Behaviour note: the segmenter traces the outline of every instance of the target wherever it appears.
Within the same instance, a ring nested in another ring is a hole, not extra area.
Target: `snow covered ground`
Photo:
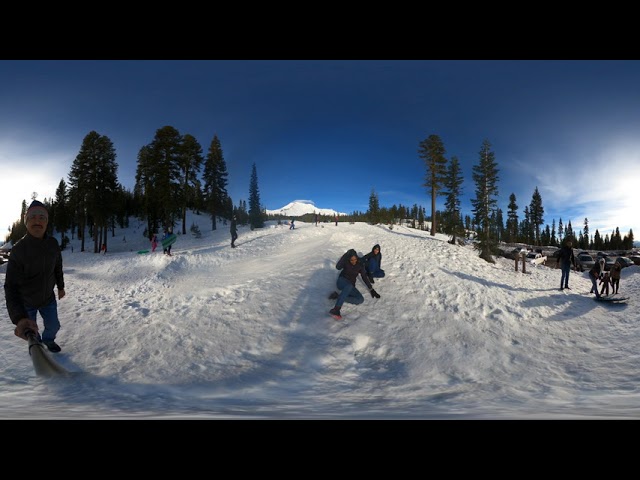
[[[255,231],[240,226],[236,249],[231,249],[228,224],[211,232],[208,219],[190,216],[201,227],[202,239],[180,234],[170,258],[159,252],[139,255],[136,251],[150,247],[139,224],[110,238],[108,255],[80,252],[78,243],[63,252],[67,296],[58,303],[62,327],[56,339],[63,349],[54,358],[73,374],[67,377],[45,378],[36,376],[26,342],[14,336],[2,297],[3,326],[0,330],[0,418],[305,419],[421,419],[640,418],[640,355],[636,352],[640,337],[640,314],[636,304],[640,287],[640,266],[623,269],[619,292],[631,297],[627,305],[610,305],[594,302],[587,273],[570,273],[571,292],[559,291],[560,270],[528,265],[526,273],[516,272],[513,261],[498,257],[496,265],[480,260],[472,248],[449,245],[446,237],[404,227],[340,223],[307,224],[296,221],[296,230],[271,224]],[[382,267],[388,275],[373,285],[382,298],[372,299],[361,279],[357,285],[366,298],[361,306],[344,305],[340,323],[327,314],[334,302],[327,299],[338,276],[335,263],[349,247],[364,255],[377,243],[381,244]],[[5,264],[0,267],[0,284],[4,284]]]

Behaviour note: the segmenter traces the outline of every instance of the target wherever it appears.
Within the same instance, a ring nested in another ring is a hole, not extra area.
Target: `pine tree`
[[[55,213],[55,229],[60,233],[61,237],[60,244],[63,250],[66,244],[65,238],[71,222],[68,201],[69,196],[64,178],[61,180],[56,191],[56,196],[53,208]]]
[[[202,150],[201,146],[193,136],[189,134],[185,134],[182,139],[181,150],[178,160],[182,178],[181,184],[182,234],[186,234],[186,212],[189,207],[194,208],[198,197],[199,183],[198,179],[203,161]]]
[[[495,215],[493,216],[494,220],[493,219],[494,237],[497,242],[502,242],[504,234],[504,225],[503,214],[502,209],[498,208],[495,211]]]
[[[569,221],[565,229],[565,238],[570,238],[575,245],[577,242],[572,228],[571,221]]]
[[[142,199],[143,214],[147,219],[147,230],[149,234],[157,232],[160,226],[164,228],[174,228],[176,219],[181,217],[181,202],[184,193],[182,189],[181,158],[183,154],[183,139],[178,130],[171,126],[166,126],[157,130],[152,142],[139,150],[135,190],[136,196]]]
[[[532,215],[530,209],[530,205],[526,205],[524,209],[524,214],[525,220],[523,226],[523,234],[522,236],[525,242],[532,245],[535,243],[535,233],[534,226],[532,222]]]
[[[589,233],[588,220],[585,216],[583,228],[583,240],[581,244],[580,245],[581,248],[585,250],[589,248]]]
[[[106,243],[104,235],[108,226],[108,222],[113,214],[112,207],[117,186],[117,167],[115,150],[110,139],[92,130],[84,139],[79,152],[73,162],[69,176],[70,191],[69,196],[71,202],[74,206],[74,210],[78,215],[78,221],[80,226],[79,235],[81,235],[81,251],[85,251],[85,227],[89,227],[94,243],[94,253],[98,253],[100,249],[100,243]]]
[[[9,235],[6,237],[6,241],[14,244],[24,236],[27,232],[26,225],[24,219],[27,209],[26,200],[23,200],[21,206],[21,213],[19,219],[15,222],[11,226]]]
[[[542,200],[537,185],[534,191],[530,205],[530,220],[531,226],[534,236],[534,245],[541,245],[540,238],[540,232],[541,226],[544,221],[544,209],[542,205]]]
[[[449,243],[456,244],[456,237],[464,237],[464,226],[462,222],[460,207],[460,197],[462,194],[462,189],[463,177],[459,160],[454,155],[449,163],[443,179],[443,183],[444,193],[446,197],[445,204],[445,210],[443,216],[443,231],[452,237]]]
[[[632,229],[630,229],[628,235],[625,236],[624,241],[624,248],[628,250],[632,249],[634,245],[634,237]]]
[[[623,244],[621,235],[619,229],[619,227],[616,227],[615,232],[616,233],[612,235],[612,249],[621,249],[623,248]]]
[[[226,163],[223,154],[220,141],[216,134],[214,135],[209,148],[203,172],[205,205],[212,221],[212,230],[217,230],[216,217],[219,215],[230,219],[233,211],[229,210],[228,193],[227,194],[228,175]]]
[[[594,234],[594,242],[593,240],[594,246],[592,247],[596,250],[603,250],[603,247],[604,243],[602,238],[597,228]]]
[[[541,244],[544,245],[551,245],[551,233],[549,225],[547,224],[545,228],[541,234]]]
[[[431,195],[431,235],[435,235],[437,230],[436,211],[436,198],[440,191],[443,185],[447,161],[444,155],[445,149],[442,141],[438,135],[430,135],[427,139],[420,142],[418,151],[419,157],[423,159],[427,167],[426,182],[422,185],[430,189]]]
[[[367,215],[369,218],[369,223],[373,225],[380,223],[380,210],[378,197],[374,189],[372,188],[369,199],[369,209]]]
[[[509,197],[509,202],[508,207],[506,227],[506,241],[510,243],[516,242],[518,239],[518,216],[517,212],[518,206],[516,203],[516,197],[514,193],[511,193]]]
[[[564,242],[565,234],[562,220],[560,217],[558,225],[558,240],[561,245]]]
[[[474,244],[474,248],[480,251],[479,256],[488,262],[496,263],[492,256],[497,249],[497,242],[492,236],[491,216],[496,207],[498,190],[497,188],[498,174],[498,170],[493,153],[490,148],[490,144],[488,140],[484,140],[479,153],[479,163],[473,166],[473,178],[476,185],[475,198],[471,200],[474,216],[479,229],[478,238],[479,242]]]
[[[264,227],[264,223],[262,211],[260,204],[260,200],[256,164],[253,162],[249,192],[249,221],[251,229],[260,228]]]

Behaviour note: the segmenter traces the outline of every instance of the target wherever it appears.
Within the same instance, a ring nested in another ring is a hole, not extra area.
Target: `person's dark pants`
[[[568,288],[569,274],[570,274],[571,264],[569,263],[565,263],[567,264],[562,263],[561,266],[561,277],[560,288]]]
[[[600,298],[600,293],[598,292],[597,279],[598,281],[597,277],[592,276],[594,275],[589,274],[589,277],[592,283],[592,288],[590,292],[591,293],[595,293],[597,298]]]
[[[619,283],[620,279],[613,279],[611,280],[612,288],[612,293],[618,293]]]

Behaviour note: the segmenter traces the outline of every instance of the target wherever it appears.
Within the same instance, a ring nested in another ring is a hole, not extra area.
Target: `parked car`
[[[620,264],[623,268],[634,265],[634,263],[630,258],[622,256],[616,258],[615,262]]]
[[[546,263],[547,257],[542,255],[541,253],[533,252],[529,252],[526,257],[527,261],[528,262],[532,264],[537,265],[541,264],[543,265]]]
[[[630,255],[632,256],[628,257],[635,265],[640,265],[640,255]]]
[[[617,259],[611,256],[607,256],[609,257],[605,257],[605,271],[610,271],[612,266],[613,266]]]
[[[594,265],[595,261],[591,255],[584,252],[582,252],[575,257],[576,263],[576,268],[581,272],[587,271],[591,269]]]

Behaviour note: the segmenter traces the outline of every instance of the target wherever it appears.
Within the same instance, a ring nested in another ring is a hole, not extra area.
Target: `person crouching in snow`
[[[370,293],[373,298],[380,298],[380,296],[373,288],[367,276],[364,266],[360,261],[355,250],[350,248],[340,259],[336,264],[336,269],[342,270],[337,279],[336,284],[341,293],[333,292],[330,297],[332,299],[337,298],[334,308],[329,311],[331,315],[338,320],[342,318],[340,312],[342,306],[344,302],[358,305],[364,302],[364,297],[354,285],[359,274],[369,289]]]
[[[374,278],[381,278],[385,277],[385,272],[381,268],[381,257],[382,257],[379,244],[375,244],[369,253],[362,257],[362,263],[364,264],[367,275],[371,283],[375,283]]]
[[[595,293],[597,299],[601,297],[600,293],[598,292],[598,288],[597,281],[601,278],[604,271],[604,265],[605,263],[603,258],[599,261],[594,263],[594,266],[590,269],[589,273],[589,277],[592,283],[592,287],[589,293]]]

